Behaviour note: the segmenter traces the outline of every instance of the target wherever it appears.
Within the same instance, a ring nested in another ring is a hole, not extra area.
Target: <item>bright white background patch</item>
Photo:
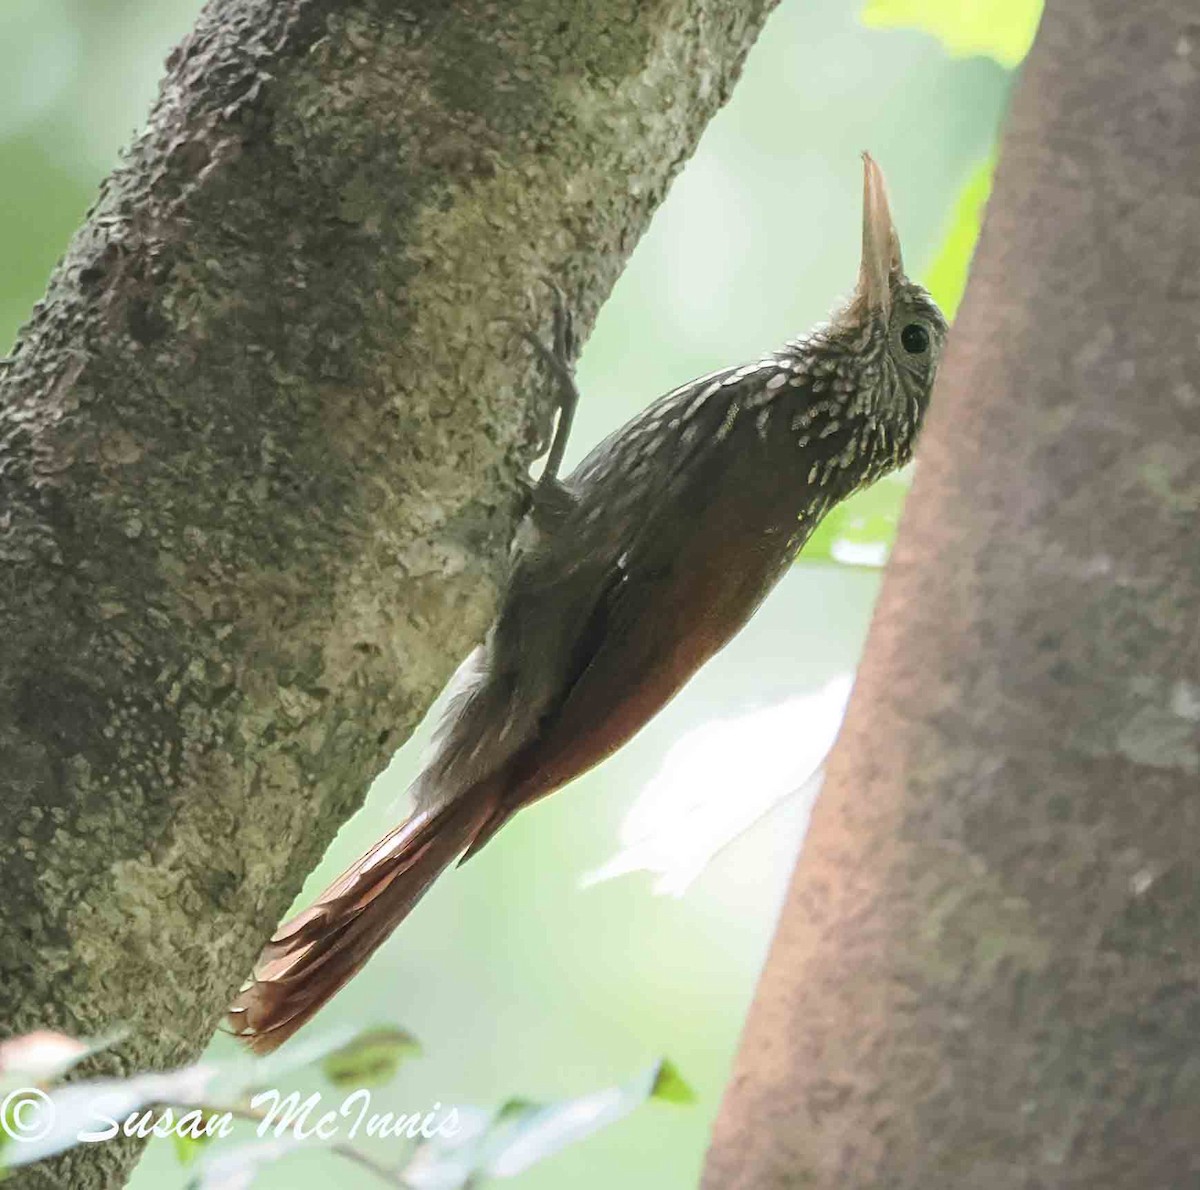
[[[838,538],[831,544],[830,552],[833,559],[841,564],[880,568],[886,564],[889,548],[887,542],[856,542],[843,538]]]
[[[850,674],[840,674],[813,693],[792,698],[737,716],[715,719],[685,734],[669,749],[658,772],[647,783],[626,816],[620,830],[621,849],[610,860],[582,878],[585,886],[644,869],[657,875],[654,892],[680,896],[720,851],[785,799],[794,794],[812,804],[820,784],[820,768],[840,729],[853,680]]]

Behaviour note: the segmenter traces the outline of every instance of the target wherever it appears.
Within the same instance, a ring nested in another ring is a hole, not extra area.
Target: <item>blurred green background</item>
[[[688,865],[771,795],[797,786],[832,727],[860,651],[903,486],[898,484],[846,515],[790,573],[750,627],[615,759],[517,820],[477,859],[439,884],[406,925],[320,1019],[324,1023],[398,1022],[418,1036],[425,1052],[375,1097],[377,1110],[417,1111],[437,1103],[492,1103],[514,1095],[542,1099],[578,1094],[623,1081],[665,1053],[699,1095],[695,1107],[652,1106],[512,1180],[519,1190],[624,1186],[679,1190],[696,1185],[709,1129],[805,824],[813,781],[733,840],[680,896],[658,895],[653,875],[638,873],[584,886],[582,878],[620,850],[623,819],[641,796],[640,819],[659,823],[658,865],[678,887]],[[569,462],[658,394],[697,374],[763,353],[822,318],[857,278],[861,149],[870,149],[885,169],[909,269],[954,305],[987,185],[987,168],[1015,63],[1024,52],[1036,13],[1014,33],[1009,8],[872,0],[865,16],[843,0],[783,0],[749,59],[743,79],[676,183],[601,315],[579,367],[584,395]],[[3,0],[0,22],[0,348],[6,351],[93,194],[150,106],[165,55],[196,16],[199,0]],[[308,884],[312,894],[399,816],[425,731],[402,750]],[[374,1185],[370,1175],[325,1154],[300,1154],[265,1172],[256,1186],[302,1190],[336,1181],[347,1190]],[[185,1185],[171,1144],[155,1142],[132,1184],[140,1190]],[[1003,36],[997,49],[947,15],[963,7],[981,9]],[[704,746],[704,764],[687,763]]]

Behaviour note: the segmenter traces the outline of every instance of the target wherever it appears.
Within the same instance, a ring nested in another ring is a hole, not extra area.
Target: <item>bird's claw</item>
[[[540,486],[553,483],[557,480],[579,395],[573,374],[572,361],[578,346],[572,317],[563,290],[554,281],[546,280],[552,296],[553,308],[552,347],[548,347],[539,336],[527,327],[520,328],[520,334],[554,375],[558,386],[558,417],[545,466],[539,481]]]
[[[547,284],[551,291],[552,296],[554,352],[558,359],[569,369],[576,354],[578,345],[574,328],[574,320],[561,287],[554,281],[548,279]]]

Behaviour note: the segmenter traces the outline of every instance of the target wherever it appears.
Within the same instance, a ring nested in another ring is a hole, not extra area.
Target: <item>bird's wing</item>
[[[678,558],[650,569],[631,556],[623,581],[612,586],[604,605],[593,614],[595,629],[589,636],[590,656],[576,666],[576,676],[553,715],[521,760],[522,803],[561,785],[605,758],[633,736],[749,619],[779,568],[774,543],[746,543],[739,556],[713,539],[708,525],[696,529]]]
[[[473,854],[518,809],[593,767],[625,743],[745,624],[790,557],[787,537],[753,531],[754,517],[722,520],[700,503],[681,529],[677,511],[669,527],[652,516],[644,533],[609,574],[602,595],[578,628],[559,674],[563,683],[559,698],[547,706],[528,745],[513,758],[508,787],[468,853]]]
[[[612,559],[593,549],[582,563],[565,567],[545,550],[518,560],[497,620],[485,641],[460,670],[436,735],[431,755],[412,789],[419,806],[443,805],[506,767],[534,738],[590,655],[595,617],[602,614],[612,585],[619,581],[620,570]]]
[[[594,449],[564,484],[552,484],[545,507],[534,506],[516,534],[519,543],[500,612],[486,642],[461,669],[438,731],[431,756],[413,790],[420,806],[444,804],[502,768],[533,741],[601,646],[607,613],[623,580],[622,558],[679,499],[672,486],[690,473],[679,453],[670,420],[693,413],[698,431],[704,419],[695,403],[699,395],[722,384],[738,370],[729,368],[670,392]]]
[[[761,439],[742,423],[743,448],[730,451],[722,444],[737,417],[753,423],[752,395],[763,391],[765,372],[779,370],[779,363],[766,359],[755,365],[715,373],[667,395],[595,451],[565,483],[576,501],[571,515],[518,563],[487,649],[485,674],[449,731],[440,758],[428,769],[428,780],[451,796],[506,766],[510,786],[497,811],[468,854],[475,852],[516,809],[593,766],[633,735],[748,618],[765,590],[763,541],[753,531],[757,518],[753,481],[737,501],[721,497],[746,474],[753,474]]]

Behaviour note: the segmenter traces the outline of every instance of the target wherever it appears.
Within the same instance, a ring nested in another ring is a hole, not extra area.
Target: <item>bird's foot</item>
[[[523,328],[519,333],[551,371],[557,383],[557,419],[545,465],[538,482],[538,487],[556,484],[575,412],[579,402],[579,393],[573,374],[573,361],[578,345],[573,320],[561,288],[555,282],[547,281],[553,300],[553,335],[552,346],[547,346],[531,329]]]

